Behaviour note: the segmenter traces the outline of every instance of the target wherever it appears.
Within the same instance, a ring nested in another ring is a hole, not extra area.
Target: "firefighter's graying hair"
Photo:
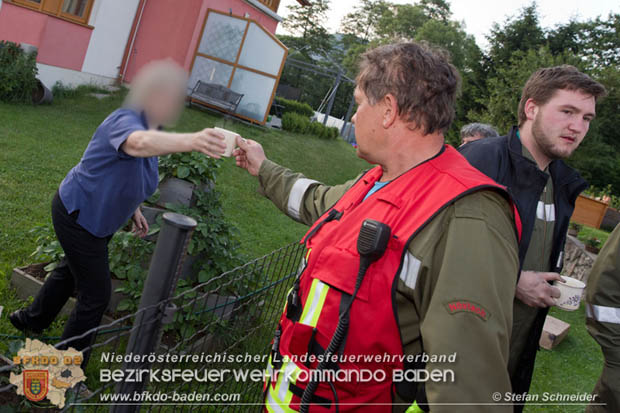
[[[455,115],[455,102],[459,92],[460,78],[458,71],[449,61],[447,53],[423,43],[403,42],[378,47],[363,54],[357,79],[357,85],[365,94],[373,105],[389,94],[395,97],[401,119],[412,123],[413,129],[419,129],[425,134],[444,132],[450,127]]]

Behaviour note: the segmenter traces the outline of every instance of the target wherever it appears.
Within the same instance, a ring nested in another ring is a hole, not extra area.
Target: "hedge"
[[[282,129],[289,132],[312,135],[322,139],[336,139],[339,134],[338,128],[325,126],[319,122],[311,122],[309,117],[295,113],[291,112],[284,114],[282,120]]]
[[[294,113],[310,117],[314,116],[315,112],[309,104],[283,98],[279,97],[275,97],[276,103],[283,106],[282,113],[283,115],[289,113]]]
[[[36,87],[36,77],[37,73],[36,60],[36,53],[25,53],[17,44],[12,42],[0,41],[0,101],[14,103],[27,103],[32,102],[32,94]]]

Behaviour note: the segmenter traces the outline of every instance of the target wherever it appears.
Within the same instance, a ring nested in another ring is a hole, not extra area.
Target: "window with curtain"
[[[83,24],[87,24],[90,16],[90,11],[95,0],[3,0],[8,2],[26,7],[67,20]]]
[[[89,0],[64,0],[62,7],[62,13],[66,13],[82,18],[84,17]]]

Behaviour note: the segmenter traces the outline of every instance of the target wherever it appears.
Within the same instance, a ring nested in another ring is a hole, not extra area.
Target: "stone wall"
[[[597,255],[586,251],[584,244],[575,237],[568,235],[566,241],[564,253],[564,268],[561,274],[575,278],[587,283],[587,279],[595,259],[596,259]]]

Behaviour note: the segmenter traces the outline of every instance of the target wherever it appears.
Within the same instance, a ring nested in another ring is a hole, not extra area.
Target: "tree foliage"
[[[445,134],[449,143],[457,144],[459,140],[458,131],[466,123],[478,121],[491,123],[505,134],[517,121],[517,108],[523,86],[531,74],[539,68],[562,64],[572,64],[603,83],[609,91],[609,96],[597,103],[597,115],[584,142],[568,162],[575,167],[594,185],[601,188],[610,185],[615,194],[620,194],[620,109],[620,13],[588,20],[574,19],[551,28],[542,28],[536,3],[532,2],[504,21],[494,24],[487,37],[488,49],[482,51],[472,36],[467,34],[462,23],[453,19],[448,0],[420,0],[407,4],[395,4],[388,0],[362,0],[344,18],[341,25],[342,34],[331,35],[329,39],[328,58],[308,54],[303,58],[321,66],[336,68],[332,61],[344,68],[349,77],[354,78],[357,74],[359,57],[370,48],[397,40],[412,41],[424,41],[445,49],[460,72],[462,80],[462,93],[457,103],[455,125]],[[282,80],[303,90],[302,98],[316,109],[333,83],[333,78],[317,76],[300,70],[286,68]],[[343,118],[349,105],[352,86],[344,83],[337,96],[333,115]],[[285,43],[297,50],[303,49],[308,42],[299,36],[285,39]]]
[[[341,23],[341,32],[346,35],[352,36],[353,40],[358,43],[366,43],[377,38],[377,28],[379,22],[388,9],[388,3],[384,0],[361,0],[357,5],[355,5],[353,11],[345,15]]]
[[[329,50],[330,46],[330,36],[325,27],[325,23],[330,5],[330,0],[309,0],[309,6],[296,5],[288,6],[290,14],[283,20],[283,26],[291,33],[299,37],[303,45],[308,52],[315,52],[323,50]]]

